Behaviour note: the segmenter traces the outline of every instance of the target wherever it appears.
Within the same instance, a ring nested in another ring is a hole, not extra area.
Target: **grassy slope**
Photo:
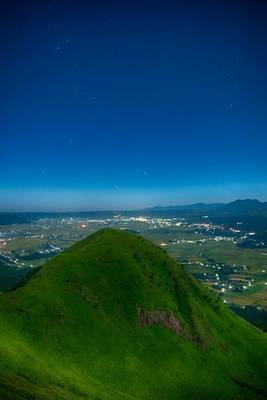
[[[265,358],[267,347],[265,335],[236,316],[215,298],[213,294],[192,279],[184,269],[153,244],[129,233],[105,229],[80,242],[44,265],[40,271],[24,286],[0,297],[0,399],[92,399],[97,400],[156,399],[252,399],[263,398],[258,393],[264,386],[267,369]],[[187,334],[192,340],[181,337],[161,326],[142,327],[137,324],[136,315],[137,304],[145,310],[171,310],[182,323]],[[257,388],[253,389],[234,383],[233,378]]]

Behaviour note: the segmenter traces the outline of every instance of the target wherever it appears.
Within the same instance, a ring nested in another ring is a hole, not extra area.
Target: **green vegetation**
[[[261,399],[266,394],[264,388],[267,371],[266,357],[267,345],[266,335],[231,312],[213,293],[193,279],[187,272],[161,249],[150,242],[129,232],[106,229],[98,232],[71,247],[42,266],[38,272],[14,291],[0,295],[0,398],[4,400],[53,399],[135,400],[148,399],[159,400],[196,399]],[[179,335],[163,323],[141,325],[138,320],[138,309],[151,314],[172,315],[182,329]]]

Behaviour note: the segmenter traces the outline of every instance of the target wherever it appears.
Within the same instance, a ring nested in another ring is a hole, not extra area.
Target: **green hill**
[[[232,313],[209,291],[187,274],[184,269],[155,245],[131,233],[113,230],[103,230],[83,240],[45,264],[36,274],[25,281],[14,291],[0,295],[0,399],[43,399],[143,400],[212,399],[262,399],[266,394],[264,387],[267,373],[266,356],[267,346],[266,335]]]

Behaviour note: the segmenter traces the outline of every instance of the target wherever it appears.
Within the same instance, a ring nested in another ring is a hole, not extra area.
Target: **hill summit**
[[[0,398],[4,400],[48,399],[133,400],[151,399],[156,400],[198,399],[262,399],[266,394],[264,386],[267,371],[266,360],[267,343],[265,334],[233,314],[213,293],[193,279],[187,272],[161,249],[141,237],[129,232],[105,229],[76,244],[44,265],[40,270],[14,290],[0,296]]]

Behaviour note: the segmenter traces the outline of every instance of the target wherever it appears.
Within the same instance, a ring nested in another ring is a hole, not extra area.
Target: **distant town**
[[[252,230],[245,230],[242,221],[237,221],[231,226],[215,223],[206,215],[196,218],[157,216],[147,215],[143,213],[139,215],[124,215],[119,212],[107,217],[77,216],[50,216],[42,217],[25,224],[0,225],[0,273],[6,278],[1,280],[1,290],[11,289],[26,273],[42,264],[71,245],[98,230],[106,227],[110,227],[122,230],[126,229],[150,239],[171,255],[179,262],[196,278],[202,281],[221,296],[225,303],[244,309],[248,306],[253,306],[259,311],[267,307],[267,249],[264,242],[254,240],[252,247],[242,247],[244,243],[257,236],[257,232]]]

